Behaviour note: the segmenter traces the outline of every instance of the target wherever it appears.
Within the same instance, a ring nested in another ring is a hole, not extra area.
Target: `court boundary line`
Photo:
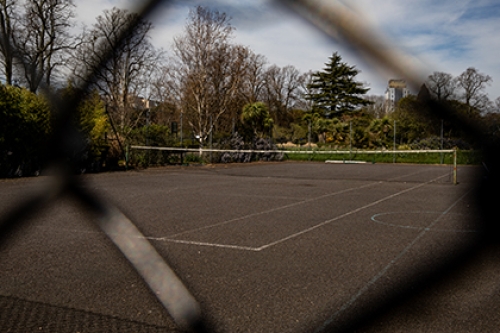
[[[265,214],[311,202],[317,200],[369,187],[378,184],[384,183],[384,181],[379,181],[322,195],[317,197],[299,201],[286,205],[247,215],[215,224],[175,234],[172,236],[159,237],[147,236],[135,237],[153,241],[157,241],[180,244],[202,246],[238,250],[256,252],[262,251],[274,246],[305,234],[336,221],[357,213],[365,209],[376,205],[380,203],[432,183],[449,175],[445,174],[432,179],[426,182],[403,190],[353,210],[317,224],[267,244],[257,247],[238,245],[185,240],[181,239],[176,239],[170,238],[180,235],[203,230],[222,225],[231,223],[251,217]],[[58,228],[57,230],[63,232],[97,234],[101,234],[103,231],[75,230],[66,230]],[[427,171],[427,170],[407,175],[408,176]],[[39,227],[43,229],[52,229],[51,227]],[[127,235],[119,234],[122,237]],[[404,177],[399,175],[397,178]]]
[[[276,241],[273,242],[260,247],[259,249],[263,250],[302,235],[338,220],[359,212],[365,209],[376,205],[380,203],[391,199],[406,193],[424,186],[433,182],[439,179],[448,176],[446,175],[442,175],[427,182],[398,192],[363,206],[355,209],[351,211],[338,216],[329,220],[327,220],[316,225],[303,230]]]
[[[352,305],[382,277],[390,269],[423,237],[426,235],[429,230],[441,220],[443,216],[444,216],[468,195],[473,191],[471,189],[461,196],[454,202],[412,240],[404,249],[381,270],[376,274],[353,296],[338,310],[317,329],[313,333],[319,333],[324,331],[340,314],[346,310]]]
[[[417,230],[419,231],[423,230],[435,232],[450,233],[475,233],[480,232],[479,230],[455,229],[444,229],[436,228],[430,229],[427,227],[423,227],[408,225],[400,225],[386,222],[375,219],[379,216],[398,214],[441,214],[441,212],[435,211],[410,211],[406,212],[398,211],[391,211],[389,212],[384,212],[375,214],[369,219],[377,224],[382,225],[388,227],[403,229],[413,230]],[[463,215],[465,214],[457,213],[455,215]]]
[[[180,232],[169,236],[159,237],[159,239],[164,238],[165,240],[173,238],[182,235],[204,230],[223,225],[228,224],[249,218],[270,213],[281,210],[308,203],[313,201],[318,200],[337,195],[346,193],[352,191],[369,187],[383,182],[378,181],[374,182],[360,186],[329,193],[316,197],[298,201],[285,205],[268,209],[260,212],[254,213],[249,214],[228,220],[205,226]]]
[[[258,248],[246,246],[233,245],[227,244],[212,243],[206,242],[193,241],[183,240],[168,240],[160,238],[158,238],[146,237],[150,240],[162,241],[171,243],[175,243],[191,245],[205,246],[209,247],[224,248],[239,250],[255,252],[259,252],[262,251]]]
[[[261,212],[249,214],[243,216],[220,222],[206,226],[188,230],[170,235],[162,237],[158,237],[157,241],[158,240],[165,240],[169,239],[194,232],[204,230],[242,220],[252,217],[269,213],[307,203],[315,200],[319,200],[327,197],[345,193],[354,190],[372,186],[374,185],[392,181],[422,173],[429,172],[429,169],[425,169],[416,172],[387,179],[386,181],[376,181],[369,184],[357,187],[346,189],[339,191],[326,194],[313,198],[298,201],[293,203],[278,207],[269,209]],[[435,181],[436,179],[433,179],[429,181],[422,184],[430,183]],[[437,179],[444,178],[448,174],[438,177]]]
[[[340,215],[334,218],[322,222],[313,226],[292,234],[285,237],[259,247],[252,247],[215,243],[204,242],[172,239],[168,237],[155,237],[157,238],[148,237],[146,238],[153,240],[174,243],[178,243],[190,245],[206,246],[258,252],[262,251],[310,232],[314,230],[346,217],[357,213],[367,208],[374,206],[378,204],[427,185],[447,176],[449,175],[446,174],[437,177],[426,182],[400,191],[383,198],[375,201],[346,213]],[[364,186],[348,189],[350,190],[363,188],[382,182],[376,182]],[[224,221],[221,225],[243,219],[243,217],[229,221]],[[249,214],[253,216],[262,214],[265,212],[259,212],[261,213]],[[199,231],[216,225],[213,225],[206,228],[200,228],[196,231]],[[287,206],[293,206],[299,203],[295,203]],[[314,200],[308,198],[308,202]],[[269,211],[280,210],[278,209],[274,209]]]

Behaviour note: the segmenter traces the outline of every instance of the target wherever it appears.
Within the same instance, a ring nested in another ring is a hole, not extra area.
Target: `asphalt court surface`
[[[435,263],[474,237],[477,215],[474,209],[472,187],[479,171],[473,167],[459,167],[458,185],[452,185],[452,169],[448,166],[372,164],[360,165],[286,162],[232,165],[176,167],[84,176],[85,186],[120,207],[132,220],[189,287],[217,332],[301,332],[318,331],[388,293],[411,273]],[[56,332],[83,331],[127,331],[175,332],[176,327],[134,271],[102,233],[93,225],[89,216],[68,198],[64,198],[36,216],[21,232],[0,248],[0,330],[7,328],[14,332],[47,331]],[[366,331],[387,332],[495,332],[500,326],[500,291],[498,253],[488,253],[472,267],[459,273],[444,286],[430,291],[411,303],[386,316]],[[34,179],[0,181],[0,213],[7,211],[8,207],[44,185],[45,177]],[[88,321],[99,322],[97,326],[88,328]]]

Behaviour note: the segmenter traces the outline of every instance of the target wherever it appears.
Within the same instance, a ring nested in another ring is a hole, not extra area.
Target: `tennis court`
[[[85,186],[113,202],[126,213],[173,268],[200,302],[205,315],[216,332],[320,332],[342,327],[344,321],[396,301],[392,289],[407,285],[430,267],[440,267],[441,260],[457,251],[475,237],[474,193],[472,187],[480,170],[473,167],[459,167],[457,185],[453,185],[451,167],[434,165],[338,164],[284,162],[160,168],[122,173],[85,175]],[[178,329],[141,279],[102,232],[91,222],[92,218],[67,198],[50,207],[24,227],[19,236],[4,244],[0,253],[0,329],[13,332],[103,332],[174,332]],[[494,331],[499,327],[500,267],[494,265],[498,252],[488,252],[477,261],[421,293],[415,284],[415,293],[396,309],[389,310],[363,331],[392,332],[477,332]],[[10,205],[43,186],[44,178],[0,181],[0,213],[5,212]]]

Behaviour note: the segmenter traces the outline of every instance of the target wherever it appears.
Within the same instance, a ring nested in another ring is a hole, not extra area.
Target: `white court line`
[[[332,193],[282,206],[257,213],[251,214],[212,225],[191,230],[166,237],[153,237],[149,236],[139,237],[150,240],[192,245],[214,247],[241,250],[258,252],[302,235],[338,220],[351,215],[382,202],[421,187],[447,176],[446,174],[419,185],[406,189],[346,213],[306,229],[260,247],[252,247],[215,243],[181,240],[170,238],[176,236],[206,229],[217,226],[226,224],[248,218],[292,207],[331,196],[346,193],[354,190],[366,188],[378,184],[382,183],[381,181]],[[92,231],[76,230],[61,228],[56,231],[61,231],[81,233],[103,233],[99,231]]]
[[[263,250],[281,243],[309,232],[343,218],[359,212],[365,209],[373,206],[390,199],[418,188],[422,187],[439,179],[448,176],[444,175],[433,179],[425,183],[406,189],[373,202],[331,219],[301,231],[288,236],[284,238],[265,245],[258,248],[259,250]]]
[[[233,245],[222,244],[202,242],[181,240],[177,240],[168,240],[169,242],[176,243],[193,245],[215,247],[232,249],[250,251],[258,252],[260,250],[258,248],[252,247]],[[49,231],[50,232],[71,233],[80,234],[84,234],[105,235],[104,231],[94,231],[81,229],[69,228],[56,228],[49,226],[36,226],[36,228]],[[145,239],[152,241],[166,241],[165,239],[157,237],[147,236],[132,236],[131,238]],[[127,236],[126,234],[114,233],[109,233],[112,235],[116,235]]]
[[[446,210],[442,212],[438,218],[432,222],[413,239],[405,248],[380,271],[350,299],[337,311],[333,314],[331,318],[325,321],[322,326],[315,330],[315,333],[323,332],[329,324],[330,325],[336,318],[340,314],[351,306],[360,297],[378,281],[381,277],[385,275],[387,271],[395,265],[426,233],[435,225],[454,207],[466,196],[472,191],[468,191],[458,199],[449,207]]]
[[[332,196],[333,196],[368,187],[382,183],[380,182],[375,182],[369,184],[343,190],[335,192],[304,200],[296,202],[282,206],[255,213],[250,214],[240,217],[224,221],[210,225],[188,230],[186,231],[163,237],[164,240],[169,240],[173,238],[178,236],[211,228],[231,223],[253,217],[261,215],[266,214],[300,205]],[[163,238],[158,238],[159,241]]]
[[[436,171],[435,170],[434,168],[429,168],[427,169],[426,169],[415,172],[408,174],[395,177],[389,179],[386,181],[390,181],[397,180],[403,178],[408,177],[419,174],[426,172],[432,171]]]
[[[415,175],[429,171],[431,169],[425,169],[427,170],[422,170],[412,173],[391,178],[386,181],[391,181],[407,177]]]
[[[279,244],[302,235],[333,222],[341,219],[388,200],[413,190],[424,186],[437,180],[447,176],[447,174],[435,178],[426,182],[401,191],[358,208],[351,211],[298,232],[281,239],[256,248],[254,247],[250,247],[231,245],[227,245],[215,243],[210,243],[191,241],[171,239],[170,237],[148,238],[153,240],[178,243],[194,245],[208,246],[226,248],[241,250],[246,250],[258,252]],[[252,214],[250,216],[258,215],[304,203],[300,202],[258,213]],[[346,190],[340,192],[346,192],[350,190],[359,189],[381,183],[380,181],[376,183],[373,183],[363,186]],[[223,222],[216,225],[224,224],[238,220],[243,218],[238,218],[233,220]],[[213,225],[197,229],[202,230],[214,226]],[[312,201],[319,198],[309,199],[304,202]],[[334,194],[329,194],[321,197],[326,197]]]
[[[193,229],[156,239],[159,240],[169,240],[176,237],[186,234],[203,230],[243,220],[249,218],[274,212],[280,210],[290,208],[299,205],[322,199],[328,197],[349,192],[350,191],[364,188],[379,184],[383,181],[379,181],[358,187],[352,188],[331,193],[317,197],[300,201],[290,204],[274,208],[260,212],[250,214],[240,217],[224,221],[210,225],[197,228]],[[421,173],[429,171],[430,170],[424,170],[416,172],[410,174],[396,177],[388,179],[387,181],[390,181],[405,177],[407,177]],[[429,183],[435,180],[433,180],[426,182]],[[437,179],[442,178],[446,175],[442,177],[438,177]]]
[[[233,249],[239,250],[252,251],[256,252],[260,251],[259,248],[250,247],[244,246],[231,245],[212,243],[203,242],[191,241],[180,240],[170,239],[155,238],[149,237],[145,237],[150,240],[169,241],[167,242],[193,245],[204,246],[215,247]]]

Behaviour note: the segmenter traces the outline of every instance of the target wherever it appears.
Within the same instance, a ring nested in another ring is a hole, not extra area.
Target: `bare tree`
[[[387,115],[387,111],[386,102],[385,96],[377,95],[370,95],[366,97],[366,101],[367,100],[373,103],[366,106],[365,105],[365,110],[370,114],[371,114],[376,118],[378,119],[382,118]]]
[[[470,113],[474,108],[480,111],[484,111],[488,106],[490,102],[487,95],[484,91],[486,87],[493,79],[489,76],[481,73],[475,68],[471,67],[458,76],[457,81],[458,81],[458,85],[462,90],[461,100],[469,107],[469,111]]]
[[[152,72],[151,97],[152,99],[161,103],[169,101],[175,101],[177,96],[175,93],[176,84],[173,81],[174,77],[173,73],[173,69],[170,64],[164,63]]]
[[[500,113],[500,97],[498,97],[495,99],[494,106],[494,112],[499,113]]]
[[[241,91],[247,68],[250,52],[247,48],[237,45],[232,45],[230,41],[234,29],[230,24],[229,19],[226,14],[208,10],[202,7],[198,7],[190,12],[184,34],[174,39],[174,50],[176,58],[176,70],[174,82],[178,84],[177,90],[181,93],[182,111],[193,133],[200,143],[204,144],[223,115],[229,111],[235,109],[235,103],[241,96]]]
[[[238,80],[234,82],[234,93],[227,102],[227,111],[221,115],[217,124],[216,130],[228,133],[234,131],[243,111],[245,105],[265,100],[265,65],[267,61],[263,55],[256,54],[246,47],[240,45],[238,46],[233,46],[233,54],[232,59],[234,75],[239,75]]]
[[[311,111],[313,108],[313,104],[314,104],[312,100],[306,98],[306,96],[317,92],[317,90],[310,87],[313,81],[313,77],[314,71],[309,71],[309,72],[302,74],[303,78],[300,83],[300,89],[299,87],[300,94],[300,98],[297,103],[297,106],[301,109],[307,112]]]
[[[16,47],[19,49],[24,61],[23,64],[24,78],[29,88],[32,92],[36,92],[42,81],[45,80],[45,84],[49,86],[57,68],[65,64],[64,60],[67,53],[73,46],[73,41],[68,31],[72,23],[74,5],[72,0],[25,0],[24,6],[25,12],[20,21],[21,29],[19,29],[15,39]]]
[[[8,85],[12,85],[13,79],[13,72],[15,56],[13,46],[19,18],[16,14],[20,9],[16,0],[0,0],[0,51],[2,58],[3,71]]]
[[[429,76],[426,85],[430,92],[436,99],[441,100],[445,100],[454,99],[457,87],[457,79],[450,74],[442,72],[435,72]]]
[[[174,122],[180,122],[180,95],[177,90],[178,85],[174,82],[175,78],[173,67],[170,63],[164,63],[151,73],[151,77],[152,81],[151,86],[151,99],[156,103],[154,118],[152,121],[159,124],[168,125]]]
[[[270,112],[273,117],[276,124],[280,126],[288,126],[289,122],[289,111],[294,108],[301,99],[302,91],[301,89],[304,85],[307,75],[301,74],[295,67],[290,65],[281,68],[273,64],[266,72],[266,82],[267,102],[269,106]]]
[[[247,75],[244,84],[244,92],[246,99],[246,103],[253,103],[259,101],[264,101],[265,97],[264,91],[265,93],[266,73],[265,66],[267,62],[266,58],[262,55],[256,54],[250,51],[250,54],[248,58]]]
[[[248,103],[248,98],[247,89],[250,85],[254,93],[258,92],[260,87],[262,87],[262,83],[257,80],[252,82],[252,72],[258,68],[261,58],[257,56],[247,47],[240,45],[232,45],[230,57],[228,59],[228,71],[225,71],[225,76],[219,76],[218,82],[225,82],[218,91],[218,100],[215,105],[221,110],[224,110],[216,124],[216,130],[228,132],[233,128],[242,111],[244,105]]]
[[[102,16],[97,16],[97,21],[90,30],[86,31],[82,34],[80,43],[74,55],[75,63],[74,73],[76,79],[82,79],[87,77],[87,73],[94,70],[94,65],[99,63],[104,50],[114,49],[114,56],[95,74],[96,80],[92,82],[104,97],[108,107],[108,113],[112,122],[117,125],[120,133],[126,137],[140,120],[147,108],[147,101],[150,93],[149,88],[151,73],[157,66],[161,58],[161,52],[154,49],[149,40],[148,34],[152,27],[151,23],[146,21],[140,21],[134,30],[133,34],[129,35],[123,43],[118,46],[118,39],[122,32],[127,28],[129,24],[137,19],[137,14],[116,8],[105,10]]]

